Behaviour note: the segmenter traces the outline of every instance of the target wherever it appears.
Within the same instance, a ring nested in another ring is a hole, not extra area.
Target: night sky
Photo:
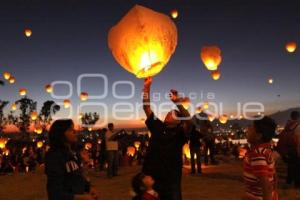
[[[8,85],[0,88],[0,99],[14,101],[18,99],[18,89],[24,87],[28,89],[28,96],[38,101],[40,107],[43,101],[52,99],[44,90],[44,86],[52,81],[61,80],[72,82],[76,90],[76,78],[83,73],[101,73],[108,76],[109,96],[98,102],[107,103],[110,109],[114,103],[121,101],[112,97],[111,90],[114,82],[120,80],[132,81],[135,85],[135,97],[124,102],[141,103],[140,96],[143,80],[137,79],[126,71],[116,62],[108,48],[107,39],[109,29],[119,21],[136,3],[169,15],[171,9],[178,9],[179,17],[175,21],[178,31],[178,46],[169,63],[160,74],[154,77],[153,92],[168,92],[172,87],[186,93],[195,92],[200,95],[193,103],[205,101],[207,92],[215,93],[215,102],[223,102],[225,112],[230,113],[235,113],[237,102],[258,101],[264,103],[268,113],[293,107],[299,106],[300,94],[299,84],[300,64],[299,48],[294,54],[288,54],[285,50],[285,44],[290,41],[300,44],[300,5],[293,1],[225,1],[221,2],[212,0],[176,1],[165,0],[157,1],[149,1],[111,0],[107,1],[71,0],[48,1],[22,0],[1,1],[0,8],[0,72],[9,71],[16,77],[17,81],[14,85]],[[208,70],[203,66],[200,56],[200,48],[207,45],[218,45],[222,50],[223,61],[220,66],[222,75],[220,80],[213,81]],[[102,82],[94,79],[84,82],[82,89],[92,95],[103,91]],[[139,120],[117,122],[119,126],[142,125]],[[23,30],[28,27],[34,32],[30,38],[25,37]],[[128,87],[124,86],[118,89],[119,94],[128,94]],[[110,111],[106,117],[100,109],[99,111],[103,118],[113,121]],[[55,94],[66,94],[65,87],[56,89]],[[78,97],[75,92],[71,99],[73,104],[79,103]],[[274,85],[266,83],[269,78],[274,78]]]

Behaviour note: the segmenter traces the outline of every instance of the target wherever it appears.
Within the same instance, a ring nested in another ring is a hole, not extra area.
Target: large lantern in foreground
[[[286,44],[286,50],[290,53],[291,53],[295,52],[297,48],[297,44],[294,42],[290,42]]]
[[[215,46],[206,46],[208,47],[203,47],[201,50],[201,58],[204,64],[208,70],[212,71],[216,71],[222,60],[221,51],[219,47]]]
[[[118,24],[111,28],[108,35],[108,45],[115,59],[124,69],[133,74],[138,78],[144,78],[158,74],[168,62],[171,56],[174,52],[177,44],[177,29],[174,23],[170,18],[170,17],[164,14],[156,12],[143,6],[136,5],[120,20]]]

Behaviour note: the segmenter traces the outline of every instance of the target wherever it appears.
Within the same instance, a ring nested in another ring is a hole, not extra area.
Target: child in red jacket
[[[134,200],[160,200],[158,193],[153,189],[153,186],[155,182],[153,178],[142,173],[140,173],[133,177],[132,182],[132,186],[134,191],[136,195],[133,199]]]

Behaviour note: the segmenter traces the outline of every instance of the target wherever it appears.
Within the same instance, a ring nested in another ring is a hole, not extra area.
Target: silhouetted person
[[[190,140],[189,145],[190,149],[191,161],[191,174],[195,174],[196,172],[196,165],[197,162],[197,170],[198,174],[200,174],[202,173],[201,164],[201,145],[200,138],[201,140],[201,135],[199,131],[197,131],[196,126],[193,126],[190,136]],[[196,162],[195,164],[195,154],[196,156]]]
[[[118,142],[112,138],[115,136],[114,131],[114,125],[111,123],[108,124],[108,129],[105,135],[106,143],[107,160],[108,164],[107,173],[108,178],[111,178],[118,175],[118,167],[119,163],[118,150]]]

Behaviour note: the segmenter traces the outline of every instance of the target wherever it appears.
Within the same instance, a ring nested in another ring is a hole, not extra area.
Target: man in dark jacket
[[[142,172],[153,177],[155,181],[155,189],[160,195],[161,199],[168,200],[181,200],[181,187],[182,165],[182,148],[187,140],[187,134],[190,133],[191,126],[191,122],[189,119],[189,113],[180,103],[176,91],[172,90],[170,98],[176,105],[179,111],[175,110],[170,111],[163,122],[156,117],[152,111],[150,105],[150,87],[152,82],[152,78],[147,78],[144,83],[143,106],[145,113],[147,117],[146,124],[151,133],[151,137],[145,158]],[[180,120],[179,117],[185,118],[185,120]]]
[[[201,141],[200,143],[201,136],[200,132],[196,129],[196,126],[193,126],[190,136],[190,140],[189,145],[190,149],[191,161],[191,174],[195,174],[196,173],[196,169],[195,156],[196,155],[197,166],[197,170],[198,174],[202,174],[201,163]]]

